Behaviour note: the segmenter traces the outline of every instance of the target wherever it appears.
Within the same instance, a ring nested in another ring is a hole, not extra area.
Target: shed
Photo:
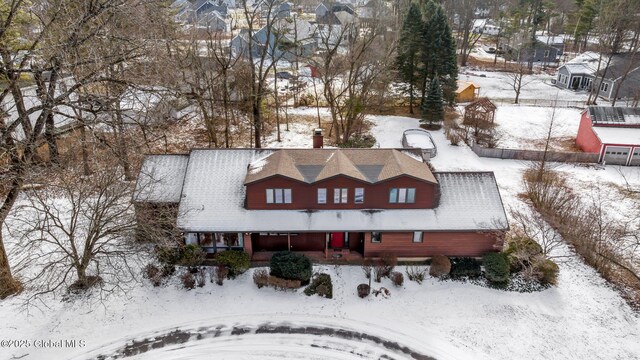
[[[475,83],[469,82],[457,81],[456,98],[456,102],[470,102],[475,100],[479,95],[480,86],[476,85]]]
[[[614,107],[590,106],[582,115],[576,139],[576,143],[582,150],[586,152],[599,154],[599,161],[603,161],[608,164],[640,166],[640,108]]]

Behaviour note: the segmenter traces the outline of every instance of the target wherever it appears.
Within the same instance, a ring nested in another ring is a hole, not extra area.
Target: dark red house
[[[433,172],[417,156],[404,150],[384,149],[204,149],[193,150],[187,155],[150,155],[145,159],[138,182],[138,190],[134,201],[141,203],[178,201],[177,226],[185,233],[185,242],[198,244],[210,253],[231,248],[241,248],[252,254],[254,259],[267,259],[273,252],[285,250],[300,251],[316,257],[349,259],[379,256],[390,253],[402,258],[422,258],[437,255],[460,256],[480,256],[485,253],[502,249],[507,220],[493,172]],[[184,172],[174,170],[184,168]]]
[[[599,161],[603,161],[608,164],[621,165],[640,165],[640,108],[614,107],[592,106],[583,111],[575,143],[584,151],[599,154]]]

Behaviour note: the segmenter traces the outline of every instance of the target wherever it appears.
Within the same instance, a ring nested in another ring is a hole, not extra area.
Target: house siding
[[[408,177],[401,177],[378,183],[372,184],[343,176],[339,176],[314,183],[308,184],[278,176],[246,185],[247,209],[254,210],[264,210],[271,209],[275,210],[294,209],[329,209],[333,210],[340,209],[415,209],[434,208],[436,204],[436,185]],[[292,188],[292,204],[266,204],[266,189],[272,188]],[[393,204],[389,203],[389,188],[416,188],[416,198],[414,203],[399,203]],[[346,204],[334,204],[333,199],[333,188],[348,188],[348,200]],[[354,188],[364,188],[364,204],[354,204]],[[327,204],[317,204],[317,192],[319,188],[327,188]]]
[[[498,252],[502,250],[504,244],[503,239],[503,234],[500,232],[489,233],[481,232],[423,232],[423,242],[419,243],[413,243],[413,232],[382,232],[381,243],[371,243],[371,233],[365,233],[364,246],[364,257],[379,257],[385,254],[392,254],[399,257],[431,257],[435,255],[474,257],[478,257],[490,252]]]
[[[595,153],[599,153],[601,149],[602,145],[599,139],[594,132],[592,128],[592,123],[588,111],[584,111],[579,125],[578,133],[576,137],[576,143],[584,152]]]

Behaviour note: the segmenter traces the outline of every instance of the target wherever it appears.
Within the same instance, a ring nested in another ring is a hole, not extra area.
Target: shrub
[[[178,263],[180,265],[187,266],[191,267],[201,265],[204,260],[205,256],[204,252],[198,245],[194,244],[189,244],[182,247],[180,253],[180,257]]]
[[[253,278],[254,282],[258,288],[261,288],[269,285],[269,275],[267,271],[263,269],[261,269],[254,271],[253,276]]]
[[[429,272],[431,276],[440,278],[448,275],[451,271],[451,266],[452,268],[451,262],[448,257],[441,255],[437,255],[432,257]]]
[[[310,260],[306,256],[291,252],[286,251],[284,252],[279,252],[273,255],[270,262],[270,275],[287,280],[299,280],[303,284],[307,284],[311,278],[312,272],[312,265]]]
[[[550,259],[546,259],[541,256],[534,260],[532,266],[533,270],[536,277],[540,283],[553,285],[557,284],[557,277],[559,272],[559,268],[557,264]]]
[[[175,272],[176,269],[174,265],[165,264],[162,269],[161,277],[167,277],[172,276]]]
[[[375,278],[375,282],[380,282],[383,277],[389,277],[391,273],[397,264],[397,257],[391,254],[383,254],[382,256],[376,264],[374,268]]]
[[[363,261],[362,270],[366,278],[369,279],[371,278],[372,273],[374,265],[373,261],[372,260],[367,258]]]
[[[218,265],[220,266],[217,266],[215,271],[216,277],[216,284],[222,286],[226,277],[227,277],[229,273],[229,269],[227,268],[223,265]]]
[[[418,266],[408,266],[406,270],[407,275],[410,281],[415,281],[420,284],[421,284],[424,279],[426,274],[426,270],[424,267]]]
[[[156,249],[156,254],[158,261],[163,264],[170,265],[174,265],[178,263],[181,257],[181,253],[180,248],[176,247],[157,246]]]
[[[195,281],[194,277],[190,272],[186,272],[181,276],[181,280],[184,288],[187,289],[194,289],[195,287]]]
[[[510,273],[509,271],[510,267],[507,255],[503,253],[488,253],[483,256],[483,263],[485,270],[485,277],[491,282],[495,284],[504,284],[508,282]]]
[[[332,284],[330,275],[325,273],[321,273],[314,276],[313,280],[309,286],[303,291],[308,297],[314,294],[331,299],[332,297]]]
[[[351,136],[348,140],[342,143],[338,144],[338,147],[343,148],[369,148],[373,147],[376,143],[376,138],[371,135],[367,134],[363,135],[356,135]]]
[[[450,277],[455,279],[465,277],[475,278],[481,276],[481,264],[478,260],[471,258],[451,258],[451,266]]]
[[[404,281],[404,277],[402,273],[398,272],[392,272],[390,277],[392,281],[394,284],[395,285],[399,287],[403,285]]]
[[[152,279],[160,275],[161,270],[156,266],[152,264],[147,264],[144,269],[144,276],[148,279]]]
[[[361,298],[367,297],[370,293],[370,286],[367,284],[361,284],[357,286],[357,288],[358,296]]]
[[[234,278],[239,275],[245,272],[249,269],[250,263],[250,258],[249,254],[244,251],[240,250],[228,250],[216,254],[215,258],[219,264],[226,266],[229,270],[229,277]]]
[[[269,276],[268,282],[269,286],[273,287],[277,290],[283,291],[296,289],[302,286],[301,280],[288,280],[273,276]]]
[[[507,248],[505,251],[509,260],[511,272],[518,272],[530,265],[533,258],[542,253],[542,247],[534,240],[527,237],[514,237],[509,240]]]
[[[206,282],[206,277],[205,270],[204,268],[200,268],[195,275],[195,277],[196,285],[199,287],[204,287],[204,286]]]

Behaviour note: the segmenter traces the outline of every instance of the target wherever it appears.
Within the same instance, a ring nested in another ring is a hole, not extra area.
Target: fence
[[[536,150],[505,149],[501,148],[485,148],[473,143],[472,147],[472,151],[480,157],[534,161],[541,161],[544,155],[544,151]],[[576,152],[565,152],[547,151],[546,156],[546,161],[557,162],[590,163],[598,163],[599,154]]]
[[[559,108],[586,108],[585,101],[576,100],[578,101],[557,100],[547,99],[519,99],[519,104],[514,104],[514,98],[491,98],[491,101],[498,105],[528,106],[553,107],[554,105]]]

